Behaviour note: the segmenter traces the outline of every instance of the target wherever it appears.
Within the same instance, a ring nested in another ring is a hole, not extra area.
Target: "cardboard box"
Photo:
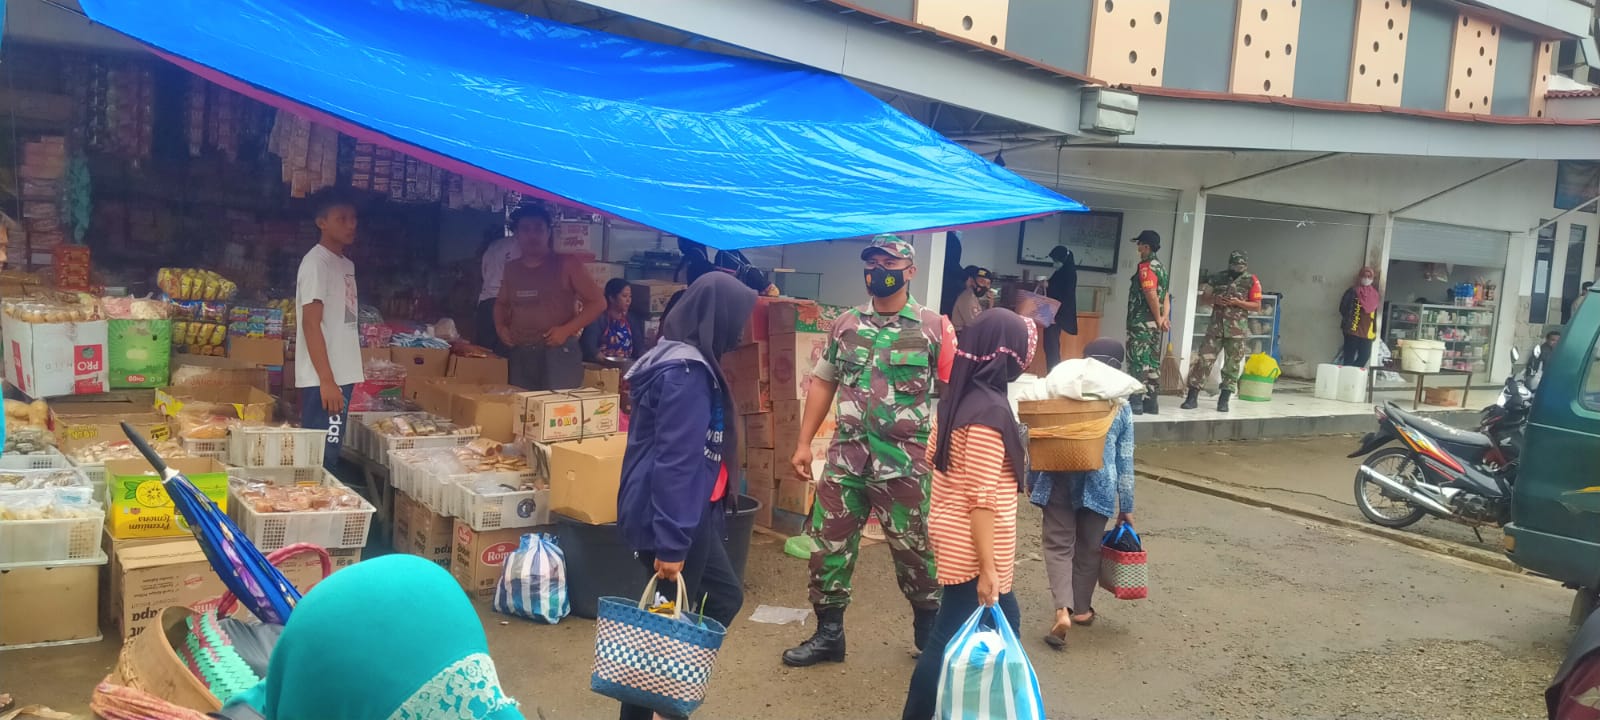
[[[109,382],[112,389],[137,388],[152,388],[166,386],[169,380],[172,348],[171,337],[171,320],[125,320],[113,319],[107,321]]]
[[[169,439],[171,434],[167,418],[152,410],[153,393],[144,403],[112,403],[77,405],[63,405],[58,402],[52,402],[50,425],[58,446],[63,452],[70,453],[83,447],[109,441],[119,441],[127,439],[119,423],[125,422],[148,438],[159,441]]]
[[[493,596],[506,559],[519,546],[522,535],[532,531],[528,528],[516,528],[491,531],[476,531],[460,519],[453,522],[453,545],[450,560],[450,570],[470,597],[487,600]]]
[[[792,333],[788,334],[774,334],[770,341],[770,372],[772,396],[774,400],[795,400],[807,397],[810,378],[815,364],[824,356],[830,337],[822,333]]]
[[[772,302],[768,307],[767,329],[769,337],[785,334],[819,333],[825,335],[831,332],[834,324],[838,318],[850,310],[849,307],[826,305],[807,300],[786,299]]]
[[[759,482],[771,484],[777,479],[775,461],[775,451],[771,449],[751,448],[745,448],[741,454],[745,458],[746,476],[751,483]]]
[[[204,385],[188,387],[168,387],[156,391],[156,409],[171,418],[181,414],[199,414],[238,418],[246,421],[269,422],[274,418],[276,401],[274,397],[259,388],[250,386],[214,386]]]
[[[146,460],[113,460],[106,463],[107,490],[109,497],[107,508],[107,525],[113,537],[119,539],[164,537],[189,535],[190,531],[177,512],[161,480]],[[226,511],[228,502],[228,481],[225,464],[211,458],[174,458],[168,461],[169,466],[184,473],[199,491]]]
[[[603,524],[616,522],[618,496],[623,456],[627,445],[627,435],[616,435],[608,437],[556,443],[550,449],[550,507],[552,512],[589,524]]]
[[[631,284],[633,298],[632,305],[634,312],[656,316],[661,314],[672,296],[688,286],[670,281],[650,280],[639,280]]]
[[[611,394],[621,394],[621,371],[616,368],[609,368],[586,362],[582,387],[592,389]]]
[[[405,368],[407,378],[445,377],[449,367],[450,353],[445,349],[390,347],[392,361]]]
[[[395,550],[428,559],[446,569],[451,569],[451,559],[453,551],[453,519],[437,514],[421,503],[408,498],[405,535],[396,542]]]
[[[774,438],[773,446],[780,454],[793,453],[799,444],[806,400],[774,400],[773,405]],[[815,439],[829,439],[835,435],[836,427],[835,405],[830,404],[828,413],[819,427]]]
[[[743,423],[741,439],[746,448],[762,448],[771,449],[775,448],[775,415],[771,413],[761,413],[743,416]]]
[[[799,480],[785,477],[777,481],[775,510],[806,516],[810,514],[811,506],[815,496],[815,486],[813,482]]]
[[[390,540],[391,548],[396,552],[405,552],[409,543],[411,518],[414,511],[414,507],[420,504],[404,492],[396,490],[393,494],[391,524],[391,536]]]
[[[1445,388],[1425,387],[1424,392],[1424,402],[1430,405],[1446,407],[1457,407],[1461,405],[1463,388]]]
[[[762,505],[755,513],[755,524],[762,527],[770,527],[772,523],[772,513],[774,509],[776,498],[776,488],[773,484],[747,479],[745,494],[757,500]]]
[[[229,337],[227,358],[249,366],[262,367],[282,367],[286,358],[286,344],[284,340],[246,337]]]
[[[105,320],[72,323],[27,323],[6,314],[0,322],[5,344],[5,377],[15,388],[32,397],[41,398],[69,395],[105,393],[110,388],[107,358],[108,328]]]
[[[459,426],[476,425],[480,427],[480,436],[504,443],[515,442],[519,402],[514,395],[469,394],[455,396],[452,403],[452,420]]]
[[[589,437],[602,437],[618,432],[620,428],[620,399],[618,395],[591,389],[566,391],[522,393],[518,395],[519,401],[518,421],[520,426],[519,438],[545,443]]]
[[[172,357],[171,387],[231,386],[242,386],[255,387],[266,393],[270,387],[268,372],[263,368],[245,364],[229,358],[187,354],[177,354]]]
[[[47,643],[58,643],[101,638],[97,605],[100,594],[101,571],[105,560],[90,562],[0,569],[0,648]]]
[[[504,385],[508,383],[509,371],[507,359],[498,357],[472,358],[452,355],[449,359],[446,376],[468,383]]]
[[[113,542],[114,560],[110,574],[112,587],[108,594],[109,612],[119,633],[125,640],[143,631],[148,623],[167,607],[184,606],[202,612],[212,611],[226,589],[194,539],[187,537],[151,542],[117,540]],[[296,555],[279,564],[287,579],[304,594],[321,578],[321,564],[313,554]],[[360,560],[361,549],[329,550],[332,570],[348,567]],[[238,613],[248,615],[242,608]]]

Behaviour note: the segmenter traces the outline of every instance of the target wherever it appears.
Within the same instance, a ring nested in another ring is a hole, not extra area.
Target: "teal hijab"
[[[315,586],[295,609],[270,657],[267,679],[229,702],[247,704],[269,720],[523,720],[515,702],[502,693],[478,615],[454,579],[436,564],[410,555],[391,555],[363,562],[338,572]]]

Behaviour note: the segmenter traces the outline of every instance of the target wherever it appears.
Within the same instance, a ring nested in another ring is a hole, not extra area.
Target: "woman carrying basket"
[[[1113,514],[1121,522],[1132,523],[1134,503],[1134,428],[1131,407],[1126,399],[1118,399],[1116,413],[1105,439],[1103,466],[1097,470],[1078,472],[1033,472],[1030,502],[1043,509],[1042,545],[1047,574],[1056,609],[1055,622],[1045,640],[1052,648],[1065,649],[1067,632],[1074,623],[1089,627],[1097,617],[1091,602],[1101,571],[1100,541]],[[1124,358],[1124,346],[1111,338],[1099,338],[1086,345],[1084,356],[1121,370]]]
[[[643,565],[663,580],[682,583],[690,602],[702,602],[698,612],[728,627],[741,608],[744,594],[722,544],[724,503],[734,497],[729,469],[738,467],[737,415],[728,384],[717,359],[738,345],[756,304],[757,293],[729,274],[712,271],[694,281],[662,325],[662,340],[628,372],[633,409],[618,498],[618,528]],[[653,713],[643,707],[623,705],[621,719],[649,719]]]
[[[1017,542],[1017,508],[1026,468],[1023,434],[1007,398],[1007,388],[1031,362],[1038,335],[1035,324],[1006,309],[984,311],[966,330],[956,354],[947,391],[939,405],[927,452],[934,466],[927,524],[943,596],[933,631],[915,667],[902,717],[908,720],[922,720],[933,717],[948,642],[979,607],[998,605],[1014,632],[1020,625],[1020,609],[1012,592]]]

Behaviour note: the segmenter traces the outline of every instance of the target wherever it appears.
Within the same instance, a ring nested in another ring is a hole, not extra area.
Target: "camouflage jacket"
[[[833,455],[843,454],[841,465],[859,474],[869,467],[874,445],[870,440],[891,445],[902,451],[913,464],[922,466],[932,413],[932,396],[936,381],[947,381],[954,356],[954,332],[948,320],[933,310],[910,301],[897,315],[880,316],[868,305],[853,309],[836,320],[827,346],[814,369],[814,377],[839,385],[836,398],[837,433]]]
[[[1246,272],[1232,278],[1225,272],[1214,275],[1209,284],[1213,298],[1252,301],[1261,301],[1262,291],[1258,278],[1253,274]],[[1220,307],[1213,305],[1210,324],[1225,323],[1224,329],[1228,330],[1230,335],[1248,335],[1248,316],[1253,312],[1237,307]]]
[[[1149,260],[1140,262],[1135,274],[1131,278],[1127,317],[1129,327],[1144,323],[1154,324],[1159,314],[1159,308],[1150,308],[1144,292],[1148,289],[1155,289],[1158,303],[1167,296],[1169,289],[1169,275],[1159,260],[1152,256]]]

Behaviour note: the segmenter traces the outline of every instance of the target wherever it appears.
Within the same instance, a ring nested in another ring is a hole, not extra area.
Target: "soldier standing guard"
[[[1189,373],[1187,398],[1180,408],[1193,409],[1198,406],[1198,394],[1204,381],[1209,375],[1220,351],[1225,357],[1222,369],[1217,408],[1218,412],[1229,412],[1229,398],[1236,389],[1249,335],[1248,315],[1261,309],[1262,291],[1258,278],[1248,272],[1247,257],[1243,251],[1233,251],[1229,257],[1229,270],[1214,276],[1200,298],[1201,302],[1211,304],[1213,309],[1203,343]]]
[[[1161,236],[1154,231],[1146,230],[1131,240],[1136,244],[1141,260],[1131,281],[1127,317],[1128,344],[1127,349],[1129,374],[1143,382],[1146,387],[1143,397],[1130,397],[1130,409],[1135,414],[1157,414],[1163,339],[1170,327],[1170,302],[1168,273],[1155,254],[1161,247]]]
[[[941,597],[926,525],[932,468],[925,456],[933,407],[931,402],[935,379],[946,383],[954,357],[954,330],[945,317],[912,301],[908,286],[916,271],[911,243],[888,234],[875,239],[861,255],[870,302],[843,315],[835,324],[824,354],[814,368],[799,440],[791,465],[800,478],[810,480],[813,457],[809,446],[836,395],[837,429],[816,492],[809,532],[820,547],[811,555],[809,594],[819,621],[814,636],[782,654],[785,665],[804,668],[824,661],[843,662],[845,654],[843,615],[848,605],[862,531],[871,512],[878,518],[891,551],[900,588],[912,606],[914,643],[919,652],[932,630]]]

